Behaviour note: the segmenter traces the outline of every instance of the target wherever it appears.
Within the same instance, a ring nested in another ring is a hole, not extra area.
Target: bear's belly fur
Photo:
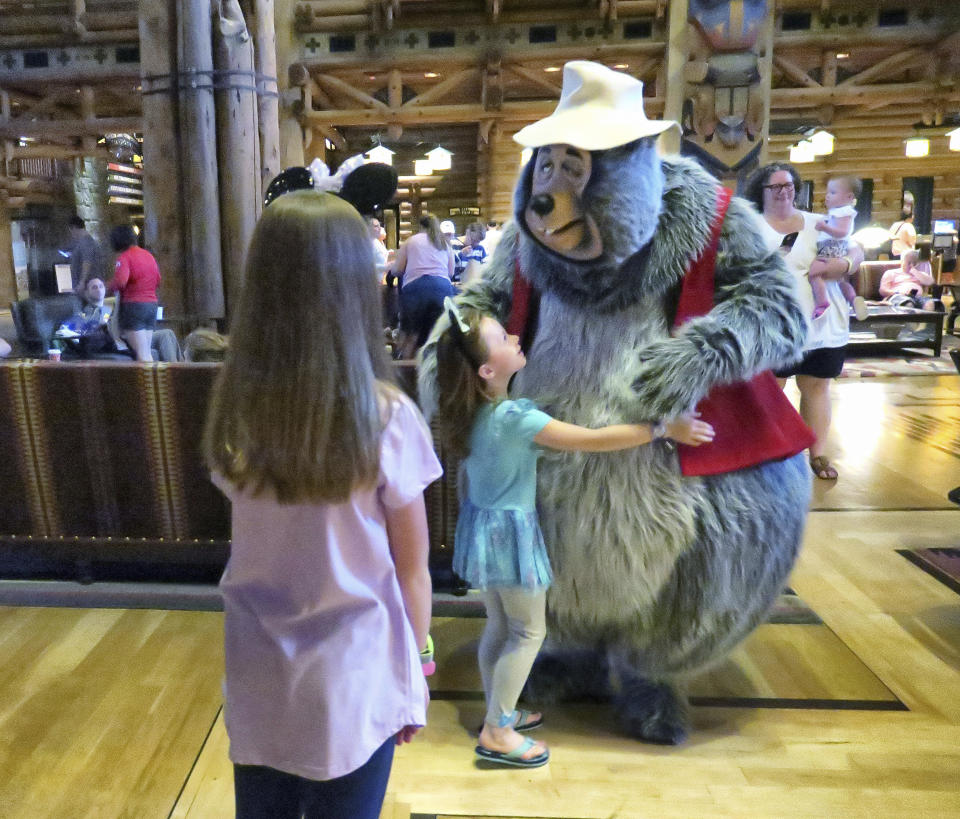
[[[810,482],[802,456],[709,478],[681,478],[675,449],[664,441],[622,452],[593,454],[546,452],[538,469],[538,505],[555,575],[548,602],[553,637],[563,642],[612,648],[640,672],[661,679],[692,673],[727,652],[758,623],[777,596],[793,563],[802,533]],[[655,419],[633,400],[630,388],[639,366],[637,351],[668,333],[660,305],[643,302],[615,314],[596,315],[565,304],[549,294],[543,295],[537,332],[525,369],[517,374],[512,394],[528,397],[557,419],[590,427]]]

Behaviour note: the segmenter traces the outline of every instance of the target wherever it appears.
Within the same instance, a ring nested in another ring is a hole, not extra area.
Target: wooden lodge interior
[[[215,364],[113,364],[89,368],[19,355],[11,303],[50,295],[56,254],[76,213],[101,242],[113,224],[133,223],[160,263],[167,324],[182,338],[198,326],[229,333],[231,311],[242,284],[243,256],[268,184],[282,169],[320,159],[331,167],[378,146],[389,148],[399,179],[397,196],[383,209],[388,248],[406,239],[424,211],[454,221],[461,235],[470,221],[508,221],[522,154],[513,134],[555,109],[567,60],[592,59],[643,80],[647,116],[679,121],[684,133],[661,137],[661,151],[692,155],[734,190],[761,164],[795,160],[797,145],[824,131],[833,136],[832,150],[797,163],[811,210],[822,211],[827,177],[844,173],[867,181],[858,227],[890,228],[909,194],[916,201],[918,234],[960,221],[960,5],[949,0],[502,0],[71,0],[0,0],[0,332],[15,348],[0,370],[0,817],[23,817],[233,817],[233,789],[222,710],[223,634],[216,576],[229,550],[227,506],[200,472],[198,439]],[[602,817],[955,817],[960,815],[960,578],[915,558],[918,551],[952,554],[960,567],[960,510],[947,496],[960,482],[960,338],[949,320],[933,350],[847,350],[852,363],[833,385],[829,448],[840,478],[816,483],[801,556],[771,617],[721,665],[688,682],[694,710],[691,738],[681,747],[646,746],[624,736],[606,703],[551,705],[541,733],[551,746],[551,764],[533,771],[494,769],[474,761],[472,733],[484,704],[474,657],[482,618],[474,595],[435,594],[432,633],[438,649],[428,725],[413,743],[398,750],[381,817],[395,819],[592,819]],[[455,480],[428,495],[433,559],[448,568],[452,540],[446,510],[456,502]],[[137,457],[144,466],[135,515],[105,496],[104,487]],[[957,283],[946,262],[937,261],[938,291],[955,320]],[[413,163],[438,146],[452,152],[451,168],[417,173]],[[72,410],[95,403],[108,423],[94,423]],[[924,156],[906,156],[906,143],[926,139]]]

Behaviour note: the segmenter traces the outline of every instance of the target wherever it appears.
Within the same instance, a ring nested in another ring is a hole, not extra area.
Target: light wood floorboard
[[[694,707],[692,739],[680,748],[644,746],[619,735],[611,709],[596,704],[551,708],[541,733],[554,754],[548,767],[531,771],[484,768],[474,758],[472,729],[482,718],[472,653],[480,621],[439,618],[433,623],[441,668],[433,684],[451,695],[431,702],[428,726],[413,744],[398,750],[383,817],[393,819],[410,815],[483,819],[630,817],[960,817],[960,597],[896,553],[897,548],[960,547],[960,511],[946,502],[945,492],[960,482],[960,378],[913,377],[837,382],[830,449],[842,477],[836,484],[818,482],[801,557],[789,583],[823,621],[823,625],[764,625],[725,663],[691,686],[697,696],[889,701],[897,697],[910,711],[711,707]],[[232,782],[220,704],[221,618],[216,613],[0,608],[0,817],[232,817]]]

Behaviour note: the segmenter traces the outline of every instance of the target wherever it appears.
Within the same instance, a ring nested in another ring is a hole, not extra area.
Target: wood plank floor
[[[898,548],[960,547],[960,513],[944,496],[960,479],[960,378],[909,377],[837,382],[831,447],[841,478],[836,484],[818,483],[800,560],[790,584],[823,624],[761,626],[723,665],[693,683],[692,695],[718,705],[695,706],[693,737],[681,748],[646,747],[618,735],[611,710],[594,704],[551,708],[541,733],[553,751],[550,765],[534,771],[488,769],[473,761],[471,729],[482,715],[472,654],[481,620],[436,618],[439,666],[427,730],[397,754],[384,817],[566,817],[919,817],[960,817],[960,596],[895,553]],[[232,782],[220,707],[221,617],[218,613],[0,607],[0,817],[232,817]],[[817,707],[759,707],[803,702]]]

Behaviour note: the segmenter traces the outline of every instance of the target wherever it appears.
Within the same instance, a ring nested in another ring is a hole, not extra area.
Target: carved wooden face
[[[542,147],[537,151],[531,182],[530,198],[523,214],[525,224],[538,241],[561,256],[578,261],[597,259],[602,253],[603,249],[599,231],[593,218],[584,205],[583,194],[591,176],[592,160],[590,152],[563,144]]]

